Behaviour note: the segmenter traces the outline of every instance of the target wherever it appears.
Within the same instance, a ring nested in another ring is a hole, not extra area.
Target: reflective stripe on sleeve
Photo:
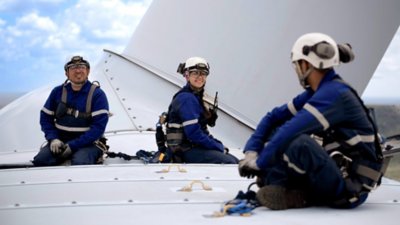
[[[48,110],[47,108],[43,107],[42,110],[43,112],[49,115],[53,116],[55,114],[54,111]]]
[[[91,113],[92,117],[102,114],[107,114],[108,115],[109,114],[108,110],[104,109],[96,111],[95,111]]]
[[[324,130],[327,130],[329,127],[330,126],[329,123],[323,115],[314,107],[308,103],[304,105],[304,109],[305,109],[313,115],[319,122],[323,127]]]
[[[198,123],[198,119],[192,119],[194,120],[189,120],[182,123],[183,126],[186,126]]]
[[[289,110],[292,114],[293,115],[294,115],[298,112],[297,111],[293,103],[293,101],[289,101],[291,102],[287,103],[287,106]]]

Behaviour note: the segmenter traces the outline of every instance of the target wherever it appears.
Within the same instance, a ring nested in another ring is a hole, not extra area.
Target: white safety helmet
[[[291,53],[291,58],[292,62],[296,62],[299,60],[304,60],[308,62],[318,69],[327,69],[340,64],[339,56],[339,52],[337,44],[330,36],[320,33],[308,33],[298,38],[293,47]]]
[[[198,57],[190,57],[192,58],[188,58],[185,63],[180,63],[177,70],[178,73],[184,74],[185,71],[196,70],[202,70],[207,72],[208,75],[210,67],[208,63],[204,58]]]

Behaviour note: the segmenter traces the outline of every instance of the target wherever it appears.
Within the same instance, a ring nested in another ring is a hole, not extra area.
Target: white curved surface
[[[301,90],[289,60],[290,49],[297,37],[306,32],[318,31],[328,33],[339,42],[350,42],[356,51],[356,60],[352,63],[341,67],[337,70],[362,93],[399,24],[400,18],[400,1],[394,0],[381,1],[341,0],[335,2],[314,0],[273,1],[269,0],[250,1],[234,0],[220,0],[188,1],[170,0],[166,1],[154,1],[122,55],[105,50],[102,60],[92,69],[91,80],[98,80],[107,94],[112,112],[106,135],[113,152],[122,152],[132,155],[139,149],[156,150],[154,131],[146,131],[153,127],[160,113],[166,109],[174,93],[183,85],[184,81],[175,71],[178,64],[190,56],[197,55],[205,57],[211,63],[211,74],[207,82],[207,92],[212,95],[219,90],[220,116],[217,125],[211,132],[229,146],[234,154],[241,158],[240,149],[263,114],[276,105],[284,103]],[[166,174],[155,173],[168,166],[164,165],[143,165],[139,162],[126,162],[116,159],[107,159],[105,165],[36,168],[0,170],[0,224],[83,224],[157,224],[161,223],[190,224],[315,224],[342,225],[351,224],[392,225],[397,224],[396,216],[399,209],[400,183],[385,179],[379,190],[374,191],[364,205],[353,210],[338,210],[320,207],[282,211],[273,211],[263,208],[256,209],[254,215],[248,218],[233,216],[216,219],[205,218],[203,215],[219,210],[222,202],[234,198],[239,190],[245,190],[251,181],[238,176],[236,165],[182,165],[188,172],[183,174],[176,171]],[[28,163],[36,153],[44,140],[38,121],[40,110],[52,87],[48,87],[29,93],[0,110],[0,163]],[[191,194],[176,191],[193,180],[200,180],[215,188],[210,192],[195,189]]]

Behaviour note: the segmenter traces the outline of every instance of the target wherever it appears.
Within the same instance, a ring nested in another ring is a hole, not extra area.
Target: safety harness
[[[345,196],[335,201],[334,205],[339,207],[348,205],[349,207],[353,203],[358,201],[362,196],[368,193],[375,188],[380,185],[381,179],[386,171],[389,164],[391,158],[383,156],[382,148],[379,140],[377,128],[374,121],[371,117],[369,110],[364,104],[362,100],[359,96],[355,89],[343,80],[337,77],[334,81],[336,81],[345,84],[357,98],[366,113],[367,117],[373,128],[374,134],[374,139],[375,151],[378,164],[382,164],[380,170],[377,170],[366,165],[359,164],[353,165],[351,164],[355,163],[351,156],[356,157],[360,154],[358,153],[350,153],[349,156],[346,156],[342,153],[338,151],[334,151],[330,154],[331,158],[335,161],[340,170],[345,181],[347,190],[353,190]],[[354,180],[351,175],[354,173],[362,177],[364,177],[372,181],[367,183],[365,179],[360,179]]]
[[[94,92],[96,88],[100,87],[99,83],[97,82],[93,82],[89,91],[86,103],[86,110],[85,112],[81,112],[75,108],[67,107],[67,95],[66,82],[63,86],[61,99],[61,103],[62,105],[57,108],[57,111],[59,111],[59,107],[61,107],[62,112],[68,115],[74,116],[76,118],[84,118],[86,119],[91,117],[91,112],[92,100]]]
[[[184,123],[179,122],[179,120],[175,121],[171,121],[171,113],[173,104],[171,103],[168,109],[168,113],[164,112],[160,117],[160,119],[156,126],[156,137],[157,143],[159,150],[163,153],[169,150],[171,161],[178,163],[182,163],[182,153],[199,145],[186,138],[184,134]],[[204,95],[204,90],[197,92],[192,91],[187,85],[174,95],[172,101],[180,94],[184,92],[192,93],[199,96],[200,100],[200,104],[203,108],[203,114],[200,119],[199,123],[203,126],[215,126],[216,121],[218,117],[217,113],[218,107],[218,103],[217,99],[218,95],[218,91],[216,93],[213,104],[208,106],[207,105]],[[202,129],[207,129],[206,127],[202,127]]]
[[[174,161],[179,162],[177,163],[182,162],[181,156],[183,152],[188,150],[192,148],[193,147],[191,142],[185,138],[184,137],[184,133],[183,124],[181,123],[177,123],[169,122],[171,118],[170,117],[172,106],[172,102],[168,109],[165,122],[166,138],[166,144],[167,146],[172,152],[175,157]],[[171,101],[174,101],[176,97],[180,94],[184,92],[190,92],[187,88],[183,88],[173,96],[173,100]]]
[[[68,107],[67,102],[67,91],[66,87],[68,79],[64,84],[62,88],[61,101],[57,107],[55,116],[58,121],[62,121],[65,116],[71,116],[75,118],[75,120],[84,121],[84,123],[89,124],[90,120],[92,117],[92,102],[94,93],[96,89],[100,87],[100,83],[96,81],[92,82],[87,98],[86,103],[85,111],[83,112],[71,107]],[[110,147],[106,144],[107,140],[105,137],[102,137],[92,143],[102,151],[104,156]],[[97,163],[101,163],[105,160],[100,156]],[[59,127],[60,125],[55,124]],[[82,132],[84,129],[82,127]]]

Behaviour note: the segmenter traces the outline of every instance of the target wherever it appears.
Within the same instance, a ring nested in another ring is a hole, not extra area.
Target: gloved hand
[[[245,156],[244,160],[248,161],[252,160],[256,160],[258,156],[258,153],[255,151],[247,151],[245,152]]]
[[[65,145],[64,145],[62,149],[63,149],[63,151],[60,156],[60,157],[65,159],[70,157],[70,156],[72,153],[72,151],[68,144],[67,144]]]
[[[53,154],[56,155],[60,154],[63,150],[64,143],[61,140],[57,139],[53,139],[50,143],[50,149]]]
[[[257,165],[256,163],[256,159],[248,160],[250,161],[245,161],[245,159],[239,161],[239,172],[240,176],[250,178],[255,178],[253,177],[258,176],[262,175],[262,173],[260,169]]]
[[[259,167],[257,166],[256,162],[258,155],[258,153],[254,151],[246,151],[245,154],[245,158],[239,161],[239,172],[240,176],[250,178],[252,178],[256,176],[261,175],[261,171]]]

